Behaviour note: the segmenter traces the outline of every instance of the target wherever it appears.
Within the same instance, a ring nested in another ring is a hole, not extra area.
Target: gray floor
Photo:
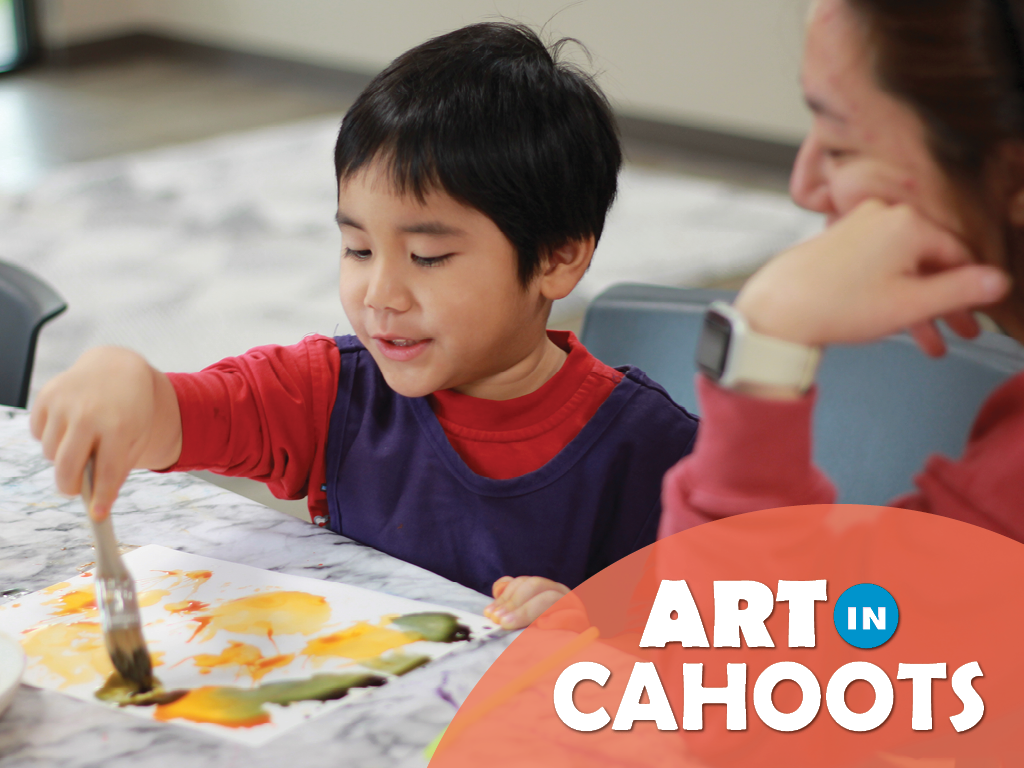
[[[353,88],[310,81],[204,59],[137,52],[117,58],[72,64],[57,58],[49,63],[0,77],[0,194],[29,190],[50,171],[70,163],[91,160],[217,136],[222,134],[342,112],[356,95]],[[786,173],[775,168],[704,155],[666,144],[625,137],[627,155],[632,163],[684,175],[730,182],[761,190],[785,191]],[[304,501],[287,502],[274,499],[260,483],[199,473],[205,478],[285,512],[307,519]],[[743,274],[715,285],[733,287],[742,282]]]

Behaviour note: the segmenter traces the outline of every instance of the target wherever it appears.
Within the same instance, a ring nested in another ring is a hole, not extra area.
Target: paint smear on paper
[[[60,690],[74,685],[90,683],[97,679],[104,679],[110,675],[113,669],[108,653],[104,645],[100,622],[75,622],[46,625],[28,632],[20,643],[28,656],[39,661],[47,670],[61,679]]]
[[[87,684],[107,678],[113,671],[112,663],[104,643],[101,624],[94,621],[77,621],[79,622],[47,624],[27,632],[21,641],[22,648],[30,658],[35,659],[50,672],[62,680],[57,688],[64,689],[74,685]],[[150,652],[153,667],[162,665],[163,652]]]
[[[250,690],[223,686],[210,686],[193,689],[171,703],[158,705],[153,718],[159,721],[182,719],[198,723],[210,723],[233,728],[248,728],[271,722],[271,715],[264,705],[272,703],[284,706],[300,701],[326,701],[343,698],[352,688],[379,686],[387,682],[384,678],[366,674],[321,674],[306,680],[269,683]]]
[[[94,589],[91,585],[80,590],[75,590],[59,596],[52,600],[42,602],[46,606],[56,606],[51,615],[60,617],[86,613],[95,613],[97,609]]]
[[[74,590],[59,596],[52,600],[43,602],[44,606],[56,606],[51,615],[57,617],[69,616],[82,614],[88,616],[96,615],[98,611],[95,600],[95,587],[91,585],[78,590]],[[154,605],[171,593],[165,590],[151,590],[138,593],[137,600],[140,608]]]
[[[188,600],[172,603],[168,603],[164,605],[165,610],[173,614],[190,614],[205,610],[209,607],[209,604],[193,600]]]
[[[349,628],[311,640],[301,653],[311,658],[315,664],[320,665],[325,659],[341,657],[358,661],[378,657],[386,652],[422,640],[420,635],[392,629],[384,625],[374,625],[361,621]]]
[[[214,637],[219,630],[242,634],[265,636],[272,640],[274,635],[301,634],[308,636],[320,630],[330,618],[331,609],[325,597],[301,592],[275,591],[232,600],[217,606],[204,616],[195,616],[192,620],[199,624],[189,641],[198,637],[201,643]]]
[[[193,570],[189,571],[181,570],[171,570],[167,571],[155,571],[165,575],[161,577],[156,577],[157,580],[174,579],[173,583],[169,585],[169,589],[175,589],[183,584],[187,582],[192,584],[192,592],[189,594],[194,594],[198,589],[212,577],[212,572],[208,570]]]
[[[295,659],[295,654],[287,654],[264,657],[261,650],[255,646],[234,641],[229,641],[229,646],[219,654],[197,654],[191,658],[201,674],[208,674],[214,669],[234,666],[244,671],[252,678],[253,682],[258,682],[270,672],[288,665]]]

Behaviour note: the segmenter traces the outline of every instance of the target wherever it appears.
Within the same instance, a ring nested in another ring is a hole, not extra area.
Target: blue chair
[[[23,407],[27,405],[31,375],[33,368],[37,338],[42,325],[65,310],[67,305],[64,301],[49,285],[19,267],[0,261],[0,405]]]
[[[955,458],[961,455],[973,419],[983,401],[1001,383],[1024,368],[1024,347],[1002,334],[986,333],[970,343],[947,333],[948,354],[938,361],[926,357],[906,334],[898,334],[868,345],[830,347],[825,353],[818,373],[819,401],[815,416],[815,461],[837,485],[840,502],[884,505],[895,496],[913,489],[913,478],[930,454],[939,453]],[[664,386],[676,401],[693,412],[698,412],[694,386],[696,346],[705,308],[715,299],[732,300],[735,292],[625,284],[614,286],[597,297],[588,309],[580,339],[594,355],[609,365],[634,364]]]

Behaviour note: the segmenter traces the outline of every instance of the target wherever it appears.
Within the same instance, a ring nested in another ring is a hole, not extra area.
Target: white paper
[[[478,639],[498,628],[481,616],[346,585],[278,573],[149,545],[128,553],[123,559],[136,580],[146,640],[154,663],[154,674],[167,690],[222,686],[251,689],[261,684],[307,679],[318,673],[368,672],[392,682],[395,676],[366,666],[368,660],[417,655],[435,659],[465,646],[465,642],[410,641],[390,619],[399,615],[428,612],[451,614]],[[118,706],[97,700],[94,696],[112,670],[103,642],[94,600],[92,573],[86,573],[0,607],[0,629],[19,639],[29,658],[24,682],[103,706]],[[270,722],[232,727],[177,718],[167,720],[256,747],[307,720],[375,691],[375,687],[352,689],[338,701],[300,701],[286,706],[262,704]],[[159,719],[158,706],[124,706],[121,711],[147,719]]]

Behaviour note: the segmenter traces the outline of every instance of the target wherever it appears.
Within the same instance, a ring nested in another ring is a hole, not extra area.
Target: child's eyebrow
[[[347,226],[362,230],[363,227],[343,213],[338,211],[335,216],[335,220],[339,226]]]
[[[400,232],[411,234],[423,234],[441,236],[453,236],[466,235],[465,231],[454,226],[437,221],[425,222],[410,225],[398,228]]]

